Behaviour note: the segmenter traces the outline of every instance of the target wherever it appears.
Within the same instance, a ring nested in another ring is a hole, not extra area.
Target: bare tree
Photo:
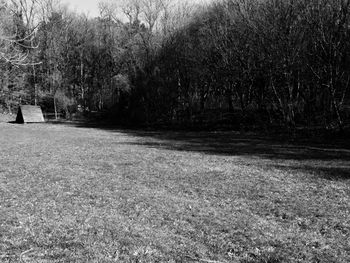
[[[37,48],[35,41],[36,30],[39,23],[36,23],[35,16],[35,10],[36,4],[35,0],[31,0],[27,2],[23,0],[16,1],[12,0],[11,3],[2,2],[0,8],[1,15],[0,18],[0,57],[4,62],[19,66],[34,66],[41,63],[33,61],[30,57],[30,53]],[[15,21],[15,25],[13,21]]]

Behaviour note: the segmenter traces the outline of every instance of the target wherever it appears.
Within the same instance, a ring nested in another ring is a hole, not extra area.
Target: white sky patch
[[[67,4],[70,10],[75,11],[78,13],[84,13],[89,15],[89,17],[97,17],[99,14],[98,3],[101,1],[97,0],[62,0],[62,3]]]
[[[99,0],[62,0],[62,4],[67,4],[70,10],[75,11],[81,14],[81,13],[88,14],[89,17],[95,17],[99,16],[99,12],[98,3],[102,1]],[[190,0],[191,3],[207,3],[211,1],[216,1],[214,0]],[[186,0],[175,0],[173,1],[181,3],[180,2]]]

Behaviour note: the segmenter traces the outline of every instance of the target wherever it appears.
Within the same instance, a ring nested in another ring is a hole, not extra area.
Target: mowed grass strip
[[[239,138],[235,135],[216,138],[216,134],[147,133],[46,124],[19,125],[0,123],[0,262],[247,262],[350,262],[350,153],[347,149],[296,146],[249,138]]]

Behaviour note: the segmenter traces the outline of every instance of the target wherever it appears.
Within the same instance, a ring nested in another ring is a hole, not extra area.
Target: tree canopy
[[[115,122],[137,124],[197,127],[264,128],[276,126],[292,130],[298,127],[320,127],[328,129],[344,129],[349,119],[349,95],[350,69],[349,58],[350,9],[348,0],[333,1],[329,0],[226,0],[204,6],[193,6],[189,2],[180,4],[170,0],[141,0],[100,2],[100,16],[95,18],[75,14],[54,1],[17,0],[0,4],[0,72],[1,76],[0,103],[6,112],[20,103],[40,104],[46,111],[62,112],[68,117],[77,111],[90,112],[99,110]]]

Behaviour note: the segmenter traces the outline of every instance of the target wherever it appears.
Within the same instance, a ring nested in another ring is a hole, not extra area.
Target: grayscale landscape
[[[85,1],[49,0],[0,0],[0,263],[105,263],[109,262],[134,263],[180,263],[184,262],[217,263],[350,263],[350,0],[195,0],[107,0]]]

